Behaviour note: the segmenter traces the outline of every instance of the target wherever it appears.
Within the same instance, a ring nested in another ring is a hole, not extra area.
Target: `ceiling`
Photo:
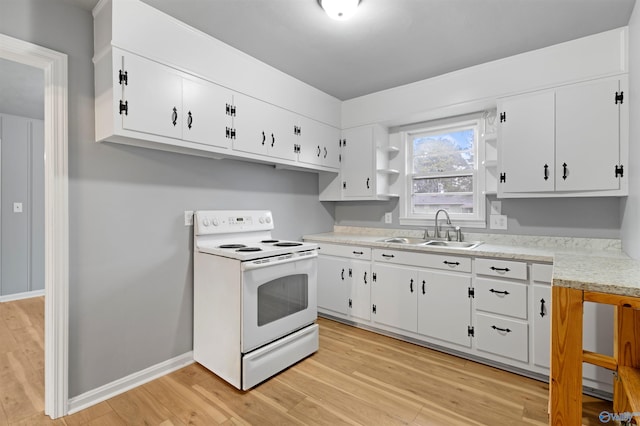
[[[345,100],[501,58],[627,25],[636,0],[362,0],[355,16],[347,21],[335,21],[328,18],[315,0],[141,0],[238,49],[341,100]],[[98,0],[61,0],[88,10],[94,7]]]

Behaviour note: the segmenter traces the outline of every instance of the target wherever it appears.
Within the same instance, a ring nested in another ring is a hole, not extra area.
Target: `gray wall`
[[[630,60],[630,161],[628,168],[630,184],[629,195],[626,199],[622,200],[621,207],[623,216],[621,233],[623,240],[623,248],[627,254],[636,259],[640,259],[640,119],[640,102],[637,101],[640,97],[640,7],[637,2],[629,22]]]
[[[44,137],[42,121],[4,114],[0,114],[0,208],[0,296],[4,296],[44,289]],[[13,205],[17,202],[22,204],[22,212],[13,212]]]
[[[69,139],[70,283],[69,396],[75,396],[191,350],[192,344],[192,228],[183,226],[183,211],[202,209],[272,209],[275,221],[274,236],[282,238],[298,238],[303,234],[329,231],[333,225],[333,205],[318,202],[317,174],[277,170],[269,166],[225,160],[220,161],[106,143],[94,143],[92,20],[90,12],[68,5],[62,0],[2,0],[0,32],[69,54]]]
[[[468,228],[463,227],[463,231],[478,233],[504,233],[518,235],[532,235],[599,238],[620,238],[620,199],[613,197],[603,198],[514,199],[502,200],[502,213],[508,216],[508,231],[486,229]],[[336,203],[335,214],[337,225],[399,228],[399,210],[398,199],[387,202],[350,202]],[[393,212],[393,225],[384,224],[384,212]],[[496,196],[489,196],[487,200],[487,211],[491,200],[496,200]]]

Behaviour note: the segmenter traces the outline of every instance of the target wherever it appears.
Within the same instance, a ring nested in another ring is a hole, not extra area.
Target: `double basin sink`
[[[470,250],[482,244],[482,242],[476,241],[457,241],[435,240],[426,240],[418,238],[402,237],[390,237],[378,241],[378,242],[403,244],[412,245],[432,247],[444,247]]]

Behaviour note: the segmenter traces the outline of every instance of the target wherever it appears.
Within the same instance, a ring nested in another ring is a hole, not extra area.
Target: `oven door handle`
[[[298,261],[303,261],[301,260],[316,258],[318,255],[316,250],[307,251],[298,253],[293,253],[289,255],[275,256],[271,258],[260,259],[252,261],[242,262],[241,265],[241,270],[245,271],[275,266]]]

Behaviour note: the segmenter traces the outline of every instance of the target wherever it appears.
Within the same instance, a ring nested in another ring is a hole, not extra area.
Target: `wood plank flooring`
[[[199,365],[194,364],[70,416],[54,421],[43,415],[43,297],[0,304],[0,425],[57,425],[66,426],[89,425],[154,425],[171,426],[196,425],[455,425],[547,425],[548,385],[489,367],[320,318],[320,351],[248,392],[239,392]],[[611,403],[584,396],[584,425],[602,425],[597,416],[602,410],[612,411]]]

